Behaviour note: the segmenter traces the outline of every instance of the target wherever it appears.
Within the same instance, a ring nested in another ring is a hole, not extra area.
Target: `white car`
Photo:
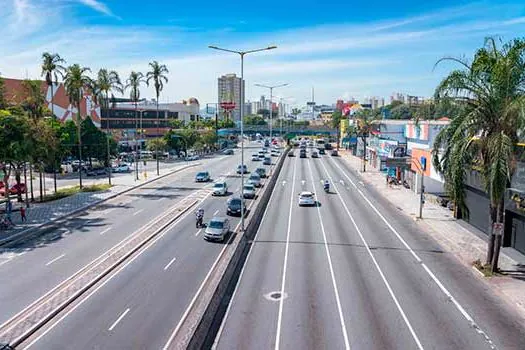
[[[248,183],[243,186],[243,197],[246,198],[251,198],[251,199],[255,198],[256,190],[254,185],[252,184],[248,184]]]
[[[218,182],[214,184],[213,189],[212,195],[217,196],[223,196],[227,194],[228,188],[226,182]]]
[[[204,240],[213,240],[224,241],[225,237],[230,231],[230,223],[229,219],[220,217],[213,217],[206,227],[204,234]]]
[[[255,161],[260,161],[259,155],[257,154],[253,154],[252,157],[252,159],[250,160]]]
[[[314,195],[314,193],[308,191],[304,191],[299,194],[299,198],[298,205],[301,206],[314,206],[316,205],[316,201]]]
[[[114,168],[113,167],[113,171],[117,173],[127,173],[132,171],[132,169],[130,165],[126,164],[121,164]]]

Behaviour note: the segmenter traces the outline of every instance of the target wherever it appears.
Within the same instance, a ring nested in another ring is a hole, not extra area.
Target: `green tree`
[[[215,146],[217,142],[217,138],[216,134],[214,130],[206,130],[200,135],[200,139],[201,141],[206,147],[211,148],[215,147]]]
[[[345,118],[343,116],[341,112],[342,111],[336,111],[332,113],[331,120],[331,127],[336,129],[337,131],[337,149],[339,149],[340,145],[340,128],[341,120]]]
[[[248,115],[244,117],[243,121],[245,125],[268,125],[267,121],[262,117],[258,115]]]
[[[297,108],[293,108],[291,112],[291,113],[294,117],[295,119],[301,112],[301,110]]]
[[[407,105],[402,103],[402,104],[395,105],[397,106],[391,108],[390,113],[391,111],[391,118],[394,119],[407,120],[412,119],[413,115],[413,112],[411,108]]]
[[[218,120],[219,129],[226,128],[231,128],[235,127],[235,123],[232,120],[228,119]]]
[[[5,110],[8,106],[7,99],[6,101],[5,94],[5,83],[4,79],[0,76],[0,110]]]
[[[147,149],[151,151],[159,152],[163,152],[167,150],[168,146],[168,144],[166,138],[155,138],[147,140],[146,145]]]
[[[454,70],[436,87],[435,100],[450,99],[461,106],[460,111],[452,120],[450,124],[437,135],[433,149],[433,163],[437,170],[445,177],[447,189],[457,208],[467,215],[464,190],[466,172],[478,167],[490,200],[489,206],[491,223],[486,263],[492,265],[492,270],[497,271],[501,235],[494,235],[503,221],[504,195],[514,169],[515,155],[518,132],[523,131],[525,115],[525,41],[516,39],[504,44],[499,49],[494,38],[487,38],[484,46],[476,51],[472,63],[456,58],[446,58],[439,60],[436,64],[446,61],[451,61],[460,65],[459,69]]]
[[[140,98],[140,86],[145,83],[144,75],[140,72],[132,71],[129,76],[126,82],[125,90],[129,90],[130,95],[130,99],[134,102],[135,112],[135,131],[137,132],[138,127],[137,123],[138,117],[137,119],[137,114],[138,102]],[[135,146],[135,151],[138,153],[137,143]]]
[[[33,120],[40,119],[44,117],[47,113],[47,108],[45,105],[45,99],[43,94],[41,82],[37,80],[24,80],[22,84],[24,91],[24,95],[25,97],[21,104],[21,106],[29,115]]]
[[[67,68],[64,79],[64,86],[69,98],[70,103],[76,108],[77,112],[76,118],[78,142],[78,153],[79,161],[82,162],[82,138],[81,125],[80,104],[83,98],[84,90],[86,88],[92,87],[93,85],[92,79],[86,74],[92,71],[86,67],[82,67],[76,63]],[[79,177],[79,185],[82,189],[82,172],[80,166]]]
[[[57,53],[53,54],[45,51],[42,55],[41,76],[45,76],[45,80],[47,84],[51,89],[51,112],[53,117],[55,117],[53,99],[54,101],[54,84],[58,84],[58,79],[59,75],[62,79],[64,76],[65,68],[61,64],[66,62]]]
[[[182,121],[178,119],[171,119],[169,123],[171,128],[174,129],[182,129],[184,126],[184,121]]]

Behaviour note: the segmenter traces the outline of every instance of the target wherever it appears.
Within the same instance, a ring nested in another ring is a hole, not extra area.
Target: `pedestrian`
[[[9,223],[13,226],[14,226],[14,224],[11,218],[12,210],[12,204],[10,200],[8,200],[6,204],[6,218]]]
[[[20,208],[20,213],[22,222],[27,222],[26,211],[26,210],[22,205]]]

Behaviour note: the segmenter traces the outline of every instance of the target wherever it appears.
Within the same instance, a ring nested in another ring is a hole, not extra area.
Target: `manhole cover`
[[[271,292],[263,296],[268,300],[273,301],[279,301],[287,297],[287,295],[286,293],[282,293],[279,291],[273,291],[275,292]]]

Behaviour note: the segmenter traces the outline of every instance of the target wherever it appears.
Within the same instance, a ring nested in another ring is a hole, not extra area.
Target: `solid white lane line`
[[[64,257],[66,255],[64,254],[61,255],[57,257],[45,264],[45,266],[48,266],[60,259]]]
[[[247,257],[243,266],[242,267],[236,286],[233,293],[222,321],[219,329],[215,338],[214,343],[211,350],[215,350],[219,342],[231,308],[244,273],[245,269],[248,264],[251,254],[253,250],[253,245],[248,253]],[[267,205],[264,212],[258,229],[253,239],[253,243],[255,246],[257,237],[261,227],[262,227],[264,222],[267,215],[268,210],[272,202],[274,194],[277,192],[275,187],[271,194]]]
[[[106,233],[113,228],[109,227],[107,228],[101,232],[100,231],[100,235],[102,235]]]
[[[216,216],[219,212],[219,210],[216,210],[213,215]]]
[[[134,213],[133,212],[133,216],[135,216],[142,212],[144,209],[141,209],[139,210]]]
[[[472,317],[450,292],[428,267],[401,236],[397,231],[380,212],[363,193],[356,185],[343,169],[332,159],[335,165],[358,191],[358,192],[365,200],[374,211],[396,236],[405,247],[412,255],[418,263],[420,263],[423,268],[440,289],[454,305],[467,321],[476,331],[479,334],[493,347],[493,342],[485,331],[479,327],[479,326]]]
[[[126,315],[130,310],[129,308],[125,310],[118,318],[110,327],[108,330],[108,331],[112,331],[117,325]]]
[[[350,345],[347,331],[344,317],[343,313],[336,280],[329,248],[328,245],[326,234],[320,208],[317,204],[317,211],[323,237],[325,249],[327,256],[330,272],[336,300],[340,320],[344,341],[345,345],[345,349],[350,349]],[[309,170],[312,184],[315,186],[310,160],[307,160]]]
[[[367,252],[381,277],[389,293],[395,304],[415,342],[418,348],[422,350],[423,347],[408,318],[406,314],[400,304],[390,285],[378,263],[371,251],[369,246],[356,222],[353,216],[350,212],[346,204],[337,188],[336,184],[333,180],[323,162],[321,162],[322,165],[328,178],[333,185],[334,189],[354,227],[358,234]]]
[[[198,230],[195,234],[195,236],[197,236],[201,233],[202,229],[202,228]]]
[[[282,296],[284,293],[286,282],[286,274],[288,258],[289,247],[291,226],[293,204],[296,174],[297,157],[294,162],[294,167],[292,185],[292,189],[290,199],[290,206],[288,218],[288,223],[286,240],[284,260],[283,265],[282,282],[280,291]],[[279,305],[277,325],[275,345],[275,350],[279,350],[280,346],[280,341],[282,318],[283,308],[283,304],[284,298],[280,298]]]
[[[164,268],[164,271],[166,271],[173,263],[176,259],[175,257],[171,260],[170,261]]]
[[[157,237],[143,248],[139,253],[134,256],[121,267],[101,284],[77,304],[76,304],[69,310],[59,319],[40,334],[28,345],[23,349],[28,349],[35,344],[52,330],[67,317],[91,297],[108,283],[115,277],[123,270],[132,263],[159,240],[164,237],[165,234],[170,231],[191,213],[193,212],[189,209],[188,211],[171,224]],[[206,196],[201,202],[205,200],[208,197]],[[199,203],[195,204],[198,205]]]

